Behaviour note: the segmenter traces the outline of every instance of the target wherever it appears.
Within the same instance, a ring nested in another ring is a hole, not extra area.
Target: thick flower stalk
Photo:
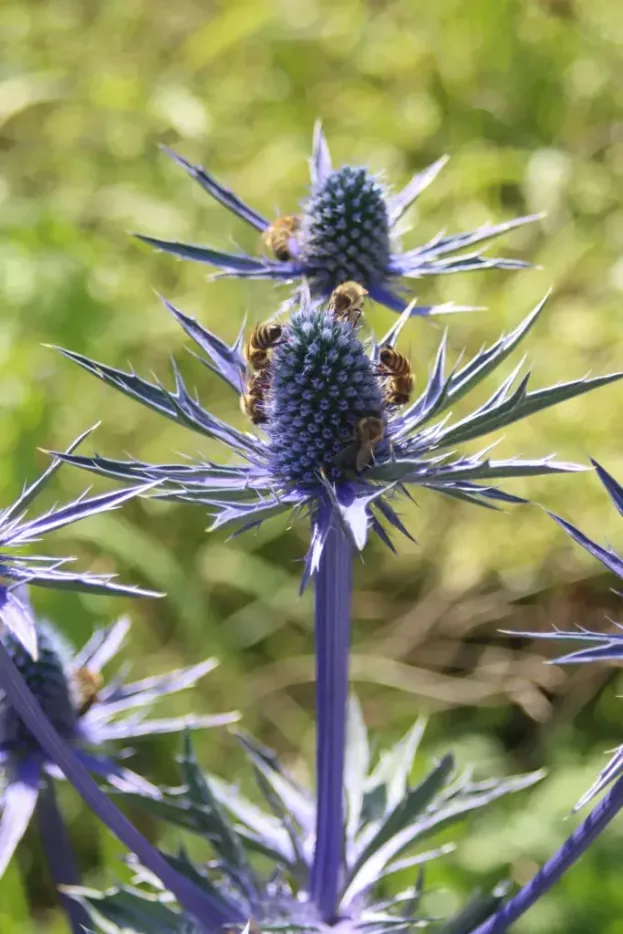
[[[216,665],[215,659],[209,659],[192,667],[133,682],[117,678],[108,685],[104,683],[102,671],[120,650],[128,633],[129,621],[123,618],[108,628],[97,631],[81,651],[73,652],[50,625],[36,620],[33,615],[33,627],[38,639],[39,653],[37,661],[32,658],[12,633],[5,633],[0,640],[4,651],[64,742],[68,744],[80,764],[118,790],[160,796],[155,786],[120,763],[119,755],[124,753],[123,746],[113,756],[108,748],[112,741],[124,743],[140,737],[231,723],[238,719],[236,714],[151,719],[148,715],[152,706],[163,697],[192,686]],[[0,877],[6,869],[36,809],[45,854],[53,858],[49,863],[52,877],[62,884],[77,884],[78,880],[69,838],[55,800],[52,780],[63,776],[55,759],[49,755],[13,705],[14,696],[9,685],[0,691],[0,765],[6,778],[0,797]],[[77,933],[81,931],[79,918],[73,917],[77,906],[69,901],[70,918]],[[32,613],[23,587],[18,595],[22,605]]]
[[[578,810],[611,785],[605,796],[557,852],[542,868],[526,886],[505,904],[485,923],[476,929],[472,934],[501,934],[552,887],[555,882],[576,862],[623,807],[623,746],[620,746],[594,783],[582,797],[573,810]],[[620,632],[600,634],[583,629],[570,632],[537,633],[525,632],[512,634],[527,637],[582,642],[587,646],[554,660],[560,664],[623,660],[623,636]],[[611,549],[597,544],[566,520],[554,515],[554,519],[570,534],[572,538],[621,578],[623,578],[623,558]],[[619,512],[623,515],[623,487],[597,463],[593,462],[599,476]]]
[[[26,519],[25,515],[28,508],[61,465],[61,459],[55,459],[45,472],[24,490],[14,503],[0,511],[0,631],[4,627],[16,637],[33,657],[37,656],[36,636],[33,618],[28,606],[23,603],[19,595],[22,584],[107,594],[157,596],[158,594],[117,583],[112,575],[100,575],[87,572],[73,573],[64,568],[71,559],[26,556],[21,553],[24,546],[38,541],[42,535],[88,517],[115,509],[128,499],[150,488],[154,484],[135,486],[119,491],[88,498],[83,496],[68,505],[53,508],[35,519]],[[71,445],[68,454],[90,433],[86,432]]]
[[[543,776],[539,773],[482,781],[474,780],[472,770],[457,771],[452,753],[430,764],[417,784],[409,783],[425,725],[418,721],[393,748],[385,749],[378,760],[371,751],[367,731],[357,703],[352,698],[344,747],[348,780],[346,788],[346,821],[341,839],[338,887],[330,921],[314,893],[318,871],[317,812],[322,803],[284,769],[275,754],[246,735],[238,736],[255,775],[263,807],[246,798],[235,783],[201,773],[188,735],[180,761],[182,788],[164,789],[161,797],[125,792],[126,801],[204,841],[206,863],[193,864],[184,851],[171,862],[182,877],[201,881],[207,893],[219,900],[223,915],[234,925],[240,912],[258,929],[315,934],[386,934],[396,930],[429,926],[422,900],[426,893],[424,869],[453,850],[453,844],[433,845],[430,840],[438,831],[452,827],[498,798],[528,788]],[[136,865],[136,886],[101,893],[73,888],[75,898],[107,932],[134,930],[147,934],[165,930],[181,934],[217,934],[208,917],[197,925],[181,912],[154,875]],[[472,927],[488,917],[502,901],[502,887],[490,895],[475,897],[451,918],[432,926],[436,934],[468,934]],[[398,897],[388,898],[382,893],[389,880],[406,869],[418,875]]]
[[[317,752],[316,760],[317,792],[316,823],[316,840],[310,883],[311,894],[324,922],[336,921],[343,867],[345,841],[344,786],[344,769],[346,745],[346,720],[348,693],[348,672],[352,583],[352,542],[338,526],[329,531],[315,582],[316,707]]]
[[[249,206],[200,166],[194,165],[167,149],[170,156],[212,197],[257,231],[265,247],[264,257],[228,253],[206,246],[180,243],[147,236],[139,237],[145,242],[178,257],[212,265],[222,270],[221,275],[243,278],[265,278],[281,281],[306,280],[314,296],[327,298],[336,287],[351,279],[366,288],[372,299],[400,313],[407,306],[400,280],[486,269],[520,269],[530,265],[522,261],[483,256],[482,244],[515,228],[538,219],[539,215],[528,216],[495,225],[486,225],[471,232],[447,235],[443,231],[422,246],[404,251],[399,248],[397,228],[406,211],[435,178],[448,160],[444,157],[413,177],[404,189],[393,194],[365,167],[347,165],[333,170],[327,142],[319,124],[315,128],[311,161],[311,190],[300,211],[271,222]],[[424,315],[469,309],[455,307],[451,304],[440,306],[410,306],[412,315]]]

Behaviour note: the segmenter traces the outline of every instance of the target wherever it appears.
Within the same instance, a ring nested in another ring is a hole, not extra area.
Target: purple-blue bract
[[[93,773],[103,778],[116,789],[161,797],[156,787],[126,767],[106,750],[113,741],[126,742],[137,738],[231,723],[238,719],[236,714],[189,716],[158,719],[149,718],[150,710],[161,698],[191,687],[217,665],[213,658],[193,666],[134,682],[116,679],[106,686],[100,674],[122,647],[129,630],[129,622],[125,617],[109,627],[97,631],[79,652],[72,651],[50,625],[35,619],[23,586],[17,593],[24,612],[29,614],[40,651],[35,661],[14,634],[7,632],[1,637],[2,645],[57,732],[72,748],[77,759]],[[0,688],[0,763],[8,778],[0,798],[0,877],[7,866],[36,806],[40,789],[51,779],[63,777],[16,712],[4,691]]]
[[[152,482],[93,497],[81,496],[74,502],[61,507],[55,507],[34,519],[26,519],[26,511],[61,465],[61,459],[55,459],[46,471],[24,490],[14,503],[0,511],[0,633],[3,628],[14,634],[34,659],[37,654],[36,634],[32,615],[20,598],[18,591],[22,584],[106,594],[156,596],[153,592],[117,583],[113,575],[71,572],[65,567],[71,559],[23,555],[22,550],[26,545],[37,542],[44,534],[64,527],[82,519],[115,509],[127,500],[154,487]],[[72,444],[66,453],[70,454],[90,432],[86,431]]]
[[[460,454],[460,446],[551,406],[620,378],[620,374],[577,380],[530,392],[527,374],[520,378],[516,369],[487,400],[459,421],[450,422],[451,408],[502,363],[532,327],[544,305],[542,301],[516,329],[447,374],[444,337],[427,380],[412,403],[401,409],[381,402],[386,435],[367,467],[359,472],[340,469],[340,451],[352,443],[353,427],[360,416],[378,408],[380,397],[376,366],[381,346],[394,347],[410,320],[408,308],[386,335],[363,344],[359,332],[348,323],[334,321],[323,305],[303,296],[283,325],[283,342],[275,352],[272,381],[268,391],[267,420],[258,433],[238,430],[212,414],[188,390],[176,367],[174,391],[67,350],[61,351],[90,373],[162,415],[198,433],[219,441],[235,459],[232,463],[193,462],[177,465],[148,464],[137,460],[118,461],[98,456],[59,455],[65,461],[116,479],[161,482],[155,495],[206,506],[213,516],[213,529],[224,527],[237,534],[285,511],[310,514],[311,536],[302,583],[317,571],[329,528],[336,527],[361,551],[371,530],[391,547],[387,526],[408,534],[395,508],[402,495],[415,485],[488,508],[525,501],[497,487],[500,479],[582,469],[552,458],[492,460],[489,448],[474,454]],[[239,400],[249,376],[242,350],[243,334],[231,346],[165,301],[168,310],[200,348],[202,363],[229,386]]]
[[[221,269],[221,275],[243,278],[263,278],[281,281],[304,280],[309,283],[314,296],[328,298],[335,287],[348,280],[355,280],[367,288],[372,299],[398,312],[403,312],[409,303],[400,280],[488,269],[522,269],[530,264],[517,260],[483,256],[482,244],[515,228],[539,219],[540,215],[531,215],[495,225],[486,225],[472,232],[449,235],[442,232],[423,245],[403,252],[398,245],[397,226],[406,211],[435,178],[448,160],[444,157],[414,176],[404,189],[393,195],[364,167],[347,165],[333,170],[325,137],[319,124],[315,128],[311,164],[311,190],[299,216],[300,232],[288,259],[227,253],[210,247],[182,243],[141,235],[140,240],[180,258],[209,264]],[[266,232],[271,222],[246,204],[205,170],[164,147],[171,157],[212,197],[260,233]],[[411,315],[428,315],[473,309],[449,304],[439,306],[411,305]]]
[[[569,631],[537,632],[513,632],[509,634],[530,638],[582,643],[581,647],[552,660],[552,663],[562,664],[610,661],[619,661],[623,659],[623,627],[615,623],[620,631],[599,633],[580,627],[576,630]],[[623,579],[623,558],[612,549],[598,544],[569,522],[552,513],[552,518],[579,544],[611,571]],[[578,810],[590,801],[610,784],[623,775],[623,746],[619,746],[615,751],[607,765],[600,773],[596,781],[580,799],[573,810]],[[623,514],[623,488],[600,464],[592,461],[597,473],[619,513]]]

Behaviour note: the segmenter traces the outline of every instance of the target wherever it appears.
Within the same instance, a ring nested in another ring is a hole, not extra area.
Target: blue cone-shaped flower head
[[[46,471],[24,490],[15,502],[0,511],[0,633],[5,628],[15,636],[34,658],[37,654],[36,634],[32,615],[28,606],[23,603],[19,594],[22,584],[107,594],[157,596],[152,592],[122,585],[116,582],[113,575],[69,572],[65,567],[70,558],[33,557],[22,554],[24,547],[39,540],[44,534],[97,514],[115,509],[128,499],[146,490],[145,485],[135,486],[115,492],[92,497],[81,496],[75,502],[52,509],[35,518],[26,518],[26,511],[61,465],[61,459],[55,459]],[[69,447],[69,454],[91,432],[86,432]]]
[[[117,679],[107,686],[101,671],[119,651],[129,630],[129,621],[123,618],[108,628],[97,631],[81,651],[74,652],[51,625],[32,617],[39,647],[38,658],[34,660],[13,633],[5,632],[1,638],[2,645],[21,674],[32,694],[59,734],[73,749],[75,755],[83,765],[119,790],[159,796],[157,788],[124,766],[106,750],[112,741],[126,742],[140,737],[220,725],[236,721],[237,713],[155,719],[148,716],[151,709],[161,698],[192,686],[216,665],[212,658],[191,667],[134,682]],[[24,832],[34,809],[42,779],[62,777],[16,712],[4,691],[0,688],[0,765],[6,772],[7,782],[0,796],[0,877]],[[18,595],[26,612],[33,613],[23,587]]]
[[[511,632],[507,634],[531,638],[580,643],[580,647],[553,660],[557,664],[591,663],[608,661],[623,662],[623,626],[616,624],[618,631],[599,633],[581,627],[573,631],[563,631],[556,629],[552,632]],[[591,539],[571,523],[552,513],[552,518],[579,544],[611,571],[623,580],[623,557],[611,548],[604,547]],[[623,744],[614,751],[610,760],[588,791],[581,797],[574,810],[581,808],[623,775]],[[593,460],[593,464],[600,479],[618,511],[623,515],[623,487],[601,466]]]
[[[346,166],[329,174],[321,186],[314,191],[306,207],[303,222],[303,256],[308,269],[313,291],[326,295],[339,285],[350,280],[360,283],[369,290],[384,279],[391,260],[390,225],[385,195],[382,186],[365,168]]]
[[[312,518],[312,534],[304,579],[316,572],[331,527],[340,527],[361,550],[371,529],[389,545],[388,524],[407,534],[395,508],[399,496],[413,486],[423,486],[465,501],[490,507],[524,501],[497,488],[500,479],[578,469],[575,465],[556,462],[553,458],[493,460],[487,450],[472,454],[460,454],[461,445],[518,421],[530,414],[618,379],[621,374],[578,380],[538,390],[528,390],[528,374],[519,379],[519,367],[504,380],[487,401],[458,421],[450,421],[450,409],[502,363],[536,322],[544,301],[515,330],[446,375],[444,339],[421,392],[415,394],[408,359],[398,348],[400,335],[410,318],[409,308],[382,339],[365,338],[357,317],[334,314],[335,301],[317,303],[304,296],[291,314],[263,331],[254,330],[245,352],[243,334],[230,346],[166,302],[167,308],[201,349],[205,365],[228,383],[250,418],[249,431],[240,430],[211,414],[191,395],[176,368],[174,391],[69,351],[64,354],[101,379],[164,416],[207,437],[219,440],[237,456],[234,463],[151,464],[61,454],[67,461],[113,478],[162,482],[157,495],[206,505],[214,515],[214,528],[225,526],[238,533],[284,511],[305,509]]]
[[[2,638],[2,643],[33,694],[63,739],[72,739],[76,732],[78,713],[73,694],[67,649],[56,633],[44,624],[38,624],[37,629],[39,655],[35,661],[14,634],[6,633]],[[17,762],[38,750],[38,744],[7,699],[4,693],[0,690],[0,748],[8,760]]]
[[[317,486],[321,474],[331,481],[344,479],[346,464],[343,456],[355,438],[357,423],[369,416],[385,418],[382,389],[372,361],[351,325],[337,319],[320,308],[310,308],[295,313],[285,328],[283,342],[275,349],[266,406],[269,461],[273,472],[288,486]],[[375,450],[377,459],[388,452],[387,441]]]
[[[398,244],[397,228],[405,211],[434,179],[447,161],[444,157],[416,175],[403,190],[393,194],[365,167],[347,165],[333,170],[326,140],[319,125],[315,129],[311,164],[311,191],[300,212],[270,221],[248,206],[200,166],[193,165],[174,153],[167,151],[210,195],[257,231],[264,248],[264,255],[254,256],[227,253],[210,247],[181,243],[145,236],[140,238],[157,248],[182,258],[210,264],[220,269],[222,275],[246,278],[267,278],[279,281],[307,280],[314,296],[327,298],[338,285],[351,279],[366,287],[372,299],[402,313],[408,303],[401,280],[485,269],[519,269],[529,265],[521,260],[484,257],[482,244],[517,227],[537,219],[534,215],[494,225],[486,225],[468,233],[449,235],[442,232],[422,246],[403,251]],[[440,306],[411,304],[411,315],[424,315],[470,309],[450,304]]]

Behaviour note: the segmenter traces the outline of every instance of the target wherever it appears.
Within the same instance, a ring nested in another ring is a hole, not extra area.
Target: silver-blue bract
[[[455,849],[452,844],[430,843],[440,831],[460,823],[467,815],[508,794],[522,791],[543,777],[541,772],[483,781],[475,779],[471,769],[459,770],[451,753],[421,770],[417,782],[410,781],[425,726],[420,720],[391,748],[383,750],[379,758],[371,751],[368,735],[358,704],[351,699],[346,753],[347,775],[347,820],[344,827],[332,826],[340,856],[340,882],[335,916],[326,924],[311,893],[317,806],[314,796],[281,766],[275,754],[244,734],[239,737],[254,772],[263,808],[246,797],[234,782],[202,774],[187,736],[181,761],[183,787],[165,790],[161,798],[130,793],[122,797],[153,815],[201,838],[208,846],[210,862],[196,866],[183,851],[178,857],[168,857],[179,873],[200,881],[209,895],[219,900],[223,914],[237,928],[240,912],[259,930],[304,931],[310,934],[389,934],[393,931],[429,927],[438,934],[467,934],[497,908],[503,896],[502,886],[490,895],[476,897],[451,919],[432,924],[423,905],[426,866]],[[77,889],[73,894],[98,922],[105,920],[108,930],[166,931],[181,934],[189,922],[153,878],[138,866],[137,880],[147,884],[139,888],[113,890],[103,894]],[[384,888],[398,873],[411,873],[411,882],[396,896],[383,895]],[[217,934],[208,920],[189,928],[198,934]]]
[[[67,350],[61,351],[98,378],[159,413],[200,434],[220,441],[236,459],[233,463],[193,462],[177,465],[148,464],[137,460],[118,461],[98,456],[58,455],[68,462],[116,479],[161,482],[156,495],[207,506],[214,518],[213,527],[239,532],[288,511],[307,512],[311,520],[311,541],[304,572],[304,582],[317,571],[330,528],[337,528],[362,550],[370,529],[391,547],[387,526],[408,534],[394,507],[401,496],[414,486],[422,486],[471,503],[495,508],[499,503],[522,503],[522,498],[497,488],[500,479],[582,469],[547,457],[531,460],[490,458],[488,449],[469,455],[457,452],[461,445],[505,427],[543,409],[619,379],[621,374],[584,378],[538,390],[528,390],[529,373],[519,378],[519,367],[506,377],[487,401],[459,420],[451,422],[451,408],[506,359],[534,324],[544,305],[542,301],[516,329],[446,374],[444,337],[425,385],[412,403],[402,408],[381,404],[386,438],[360,472],[340,466],[340,455],[352,442],[353,428],[368,406],[377,408],[382,381],[376,370],[380,347],[394,347],[410,318],[408,308],[384,337],[362,342],[359,332],[348,323],[337,323],[323,305],[304,297],[283,325],[282,343],[275,352],[267,394],[266,421],[257,433],[239,430],[210,413],[188,390],[177,368],[173,390]],[[243,334],[231,346],[165,301],[170,312],[200,348],[203,365],[223,379],[239,400],[250,375],[242,350]]]
[[[92,497],[81,496],[75,501],[62,507],[54,507],[35,519],[26,519],[26,511],[61,465],[61,459],[55,459],[44,473],[26,488],[13,504],[0,511],[0,633],[4,627],[15,635],[32,657],[37,657],[36,635],[32,615],[20,598],[19,591],[22,584],[95,593],[140,596],[160,596],[152,592],[117,583],[112,575],[71,572],[65,567],[72,559],[25,555],[21,552],[25,546],[39,541],[40,537],[48,532],[64,527],[82,519],[115,509],[127,500],[150,488],[154,484],[134,486],[120,491]],[[67,454],[71,453],[90,432],[85,432],[69,447]]]
[[[618,632],[597,633],[580,627],[574,631],[534,632],[512,632],[508,634],[530,638],[582,643],[582,647],[557,658],[551,661],[558,664],[586,663],[623,660],[623,627],[617,624]],[[556,515],[552,515],[556,522],[579,544],[611,571],[623,579],[623,557],[612,549],[600,545],[592,540],[569,522]],[[623,744],[614,751],[609,762],[600,773],[597,779],[575,806],[576,811],[589,802],[607,787],[623,775]],[[623,488],[598,462],[592,461],[597,473],[619,513],[623,514]]]
[[[162,698],[193,686],[217,665],[213,658],[193,666],[133,682],[118,678],[105,685],[102,672],[122,647],[131,626],[125,617],[105,629],[98,630],[79,652],[72,651],[50,625],[35,619],[24,588],[17,594],[25,611],[32,615],[32,627],[38,638],[39,656],[35,661],[12,633],[4,633],[1,643],[37,701],[59,734],[71,747],[77,759],[93,773],[118,790],[160,796],[156,787],[123,765],[107,748],[112,741],[127,742],[138,738],[191,729],[212,727],[235,722],[238,718],[237,713],[152,719],[148,716],[153,706]],[[0,765],[6,777],[0,796],[0,877],[4,871],[28,825],[41,792],[53,778],[63,777],[16,712],[4,691],[0,688]],[[47,840],[58,860],[63,858],[59,841]]]
[[[538,219],[541,215],[533,215],[494,225],[486,225],[468,233],[448,235],[443,231],[422,246],[403,251],[398,247],[397,226],[406,211],[435,178],[448,160],[444,157],[413,177],[404,189],[393,195],[366,168],[348,165],[333,170],[326,140],[318,123],[314,133],[311,167],[311,191],[299,215],[289,215],[297,228],[286,240],[285,258],[228,253],[210,247],[182,243],[141,235],[140,240],[180,258],[210,264],[222,270],[221,275],[242,278],[265,278],[280,281],[307,280],[314,296],[328,298],[335,287],[348,280],[356,280],[368,290],[371,298],[401,313],[409,303],[400,280],[486,269],[520,269],[530,265],[519,260],[483,256],[482,244],[515,228]],[[173,159],[209,194],[266,238],[272,223],[246,204],[205,170],[166,149]],[[427,315],[472,309],[450,303],[438,306],[411,305],[411,315]]]

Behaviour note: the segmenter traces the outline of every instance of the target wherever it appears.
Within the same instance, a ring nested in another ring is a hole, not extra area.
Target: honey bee
[[[359,419],[355,427],[355,434],[352,443],[343,451],[338,460],[338,465],[343,469],[355,469],[358,473],[362,472],[372,461],[375,447],[383,440],[385,432],[385,426],[382,418],[377,415],[371,415]]]
[[[402,405],[408,402],[413,391],[414,379],[408,359],[390,346],[385,346],[380,349],[379,358],[379,371],[385,381],[385,402],[390,405]]]
[[[80,667],[74,673],[74,677],[77,685],[79,701],[78,716],[83,716],[93,705],[98,699],[98,694],[103,685],[103,679],[100,673],[86,667]]]
[[[242,411],[249,417],[253,424],[261,424],[267,422],[267,416],[265,410],[265,396],[269,384],[268,375],[264,369],[252,375],[246,386],[246,392],[242,394],[240,402]]]
[[[364,468],[368,466],[372,460],[375,446],[383,440],[385,431],[385,426],[382,418],[375,416],[368,416],[359,420],[356,425],[355,434],[355,442],[356,448],[355,465],[357,472],[361,472]]]
[[[299,217],[295,215],[286,215],[275,220],[262,234],[262,240],[268,249],[272,251],[277,259],[281,261],[286,261],[292,258],[291,245],[291,241],[296,238],[301,226],[301,222]]]
[[[336,288],[331,294],[327,310],[339,320],[348,322],[355,328],[358,324],[363,313],[363,303],[368,291],[355,281],[347,281]]]
[[[279,341],[283,331],[282,326],[277,324],[258,324],[251,333],[245,346],[244,355],[251,369],[258,372],[266,369],[270,363],[269,351],[276,346]]]

